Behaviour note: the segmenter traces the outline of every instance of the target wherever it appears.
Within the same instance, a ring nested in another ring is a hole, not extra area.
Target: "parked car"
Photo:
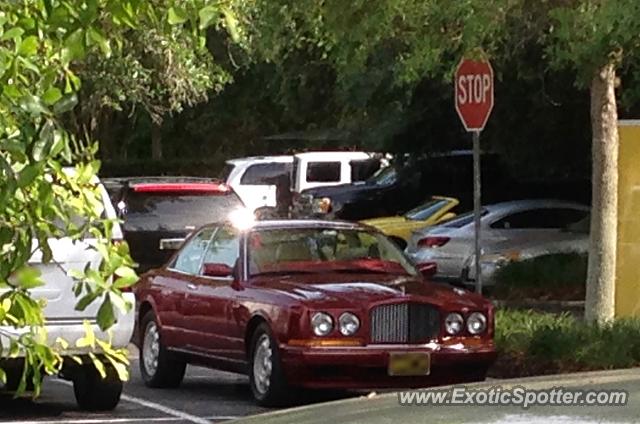
[[[258,221],[242,230],[228,223],[207,225],[194,233],[175,256],[165,266],[145,274],[136,288],[140,334],[140,367],[143,380],[149,387],[174,387],[180,384],[188,363],[248,374],[252,393],[258,404],[269,405],[286,403],[298,388],[365,388],[422,387],[437,384],[483,380],[495,357],[493,338],[493,305],[481,296],[460,289],[429,283],[389,239],[372,228],[353,223],[306,220]]]
[[[362,220],[380,217],[401,215],[415,207],[424,199],[438,193],[450,193],[459,199],[461,203],[468,204],[472,196],[472,155],[469,150],[448,152],[425,157],[398,157],[392,165],[382,169],[364,182],[352,184],[343,184],[330,187],[318,187],[303,191],[298,201],[304,205],[297,208],[315,216],[348,220]],[[497,155],[484,154],[482,163],[483,181],[490,189],[486,189],[487,198],[493,198],[492,193],[501,193],[511,182]]]
[[[67,274],[71,270],[83,270],[89,263],[90,269],[97,269],[101,264],[102,256],[93,246],[96,240],[88,236],[79,240],[73,240],[69,237],[51,238],[48,242],[53,256],[50,262],[44,264],[41,250],[35,251],[28,263],[40,271],[44,285],[31,289],[30,294],[35,300],[46,300],[44,311],[47,342],[50,346],[56,346],[59,338],[64,339],[70,347],[61,352],[64,362],[60,376],[73,382],[75,397],[80,408],[87,410],[110,410],[115,408],[119,402],[123,386],[112,366],[105,360],[107,377],[103,380],[89,357],[89,353],[100,355],[100,351],[89,347],[77,347],[76,342],[87,334],[83,323],[88,320],[97,337],[104,340],[110,339],[113,348],[123,348],[128,346],[134,328],[135,316],[133,309],[126,314],[114,307],[116,322],[110,329],[108,334],[99,329],[96,319],[100,305],[98,301],[91,304],[83,310],[76,310],[77,299],[73,290],[75,281]],[[6,373],[5,390],[17,391],[23,371],[25,352],[19,350],[16,357],[6,355],[0,361],[0,366]],[[102,197],[103,208],[102,215],[105,219],[116,219],[116,213],[103,186],[96,178],[93,183],[99,186]],[[21,331],[11,326],[2,326],[0,330],[0,345],[7,349],[11,339],[20,337]],[[120,226],[115,222],[110,236],[115,241],[122,240],[122,232]],[[133,305],[135,301],[133,293],[123,293],[124,299]],[[80,365],[74,358],[81,358]]]
[[[294,158],[290,155],[284,155],[282,156],[270,156],[250,157],[228,160],[224,169],[221,177],[228,185],[232,187],[241,199],[247,208],[253,211],[262,207],[276,207],[276,187],[273,181],[281,175],[291,176]]]
[[[584,219],[563,229],[552,237],[542,240],[535,239],[529,240],[520,238],[508,239],[489,246],[483,252],[480,263],[483,284],[491,285],[495,283],[494,277],[501,268],[510,263],[531,259],[541,256],[553,254],[574,253],[588,255],[589,249],[589,232],[590,218],[588,214]],[[470,258],[466,276],[463,274],[463,282],[469,285],[475,284],[475,254]]]
[[[371,219],[362,221],[362,223],[375,227],[387,235],[392,239],[404,250],[410,238],[413,231],[419,229],[435,225],[441,222],[452,219],[457,215],[453,211],[459,204],[459,200],[449,197],[433,196],[430,200],[409,211],[403,215]]]
[[[543,243],[556,242],[574,237],[563,229],[584,219],[589,215],[589,207],[577,203],[552,200],[522,200],[489,205],[483,208],[481,222],[481,247],[484,252],[491,252],[507,243],[514,245],[521,243]],[[406,251],[417,264],[433,263],[437,266],[437,277],[459,282],[467,280],[474,253],[474,215],[472,211],[441,225],[414,232]]]
[[[235,210],[244,209],[243,203],[228,185],[208,179],[185,177],[137,177],[108,181],[119,216],[123,219],[124,238],[128,242],[132,258],[138,263],[140,272],[163,265],[192,231],[206,223],[224,218]]]

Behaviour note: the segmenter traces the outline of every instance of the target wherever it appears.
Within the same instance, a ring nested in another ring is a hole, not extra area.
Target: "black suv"
[[[318,217],[323,212],[327,212],[325,217],[349,220],[359,220],[384,216],[393,216],[403,214],[433,195],[444,195],[459,198],[462,208],[472,205],[473,194],[473,175],[472,152],[464,150],[444,153],[427,157],[406,157],[381,170],[364,182],[325,187],[314,188],[303,191],[298,198],[295,210],[302,211],[300,215],[311,213]],[[498,157],[492,154],[485,154],[482,158],[483,197],[487,200],[501,197],[512,183]]]
[[[123,230],[125,239],[129,245],[132,257],[139,265],[139,271],[143,272],[164,264],[172,255],[187,235],[195,229],[205,224],[224,219],[233,211],[244,207],[240,199],[228,185],[211,179],[184,177],[134,177],[122,178],[102,179],[120,218],[124,221]]]

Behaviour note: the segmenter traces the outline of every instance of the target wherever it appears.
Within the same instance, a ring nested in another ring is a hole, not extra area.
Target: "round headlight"
[[[447,333],[451,335],[455,335],[461,332],[463,328],[464,324],[464,320],[462,316],[458,313],[450,313],[445,320],[445,329]]]
[[[339,328],[342,335],[346,336],[350,336],[354,334],[359,330],[360,324],[359,320],[357,316],[348,312],[344,312],[346,313],[341,314],[339,318]]]
[[[467,329],[470,334],[476,335],[481,333],[485,331],[487,327],[487,320],[485,315],[479,312],[471,313],[467,319]]]
[[[318,199],[314,199],[313,208],[313,212],[316,213],[326,214],[330,212],[332,203],[331,199],[327,197],[326,197]]]
[[[333,329],[333,321],[332,317],[328,314],[323,312],[317,312],[312,316],[311,320],[311,324],[314,334],[318,336],[325,336],[329,334]]]

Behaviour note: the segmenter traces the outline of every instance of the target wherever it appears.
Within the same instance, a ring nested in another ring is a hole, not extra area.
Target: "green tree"
[[[54,259],[48,241],[53,238],[70,237],[75,240],[89,235],[97,240],[95,247],[104,259],[98,269],[73,270],[72,275],[77,281],[74,291],[78,299],[77,309],[84,309],[93,301],[101,303],[97,318],[98,326],[105,331],[114,324],[114,308],[129,309],[133,306],[125,303],[120,291],[137,281],[126,245],[114,245],[109,238],[113,222],[101,218],[102,204],[94,178],[101,164],[94,159],[98,145],[68,135],[61,117],[75,111],[83,82],[81,75],[89,75],[88,80],[96,85],[101,71],[99,59],[119,58],[126,64],[131,40],[158,40],[162,44],[175,42],[198,53],[203,47],[203,33],[210,25],[223,25],[237,35],[239,31],[228,3],[199,1],[83,0],[21,0],[0,2],[0,121],[0,288],[4,289],[0,299],[0,334],[10,337],[10,346],[2,346],[1,357],[25,355],[25,367],[19,392],[27,386],[27,376],[31,376],[38,395],[42,374],[56,374],[62,366],[61,353],[67,346],[63,339],[54,346],[47,345],[42,300],[32,298],[30,290],[44,283],[38,271],[27,263],[35,251],[41,251],[44,263]],[[138,67],[132,62],[129,71],[142,72],[132,76],[137,82],[126,88],[123,80],[116,91],[92,89],[103,95],[98,104],[124,100],[131,90],[150,111],[162,111],[161,103],[173,108],[190,96],[190,85],[199,83],[185,80],[192,56],[185,53],[172,59],[178,62],[171,76],[154,74],[167,67]],[[87,336],[78,343],[100,350],[122,379],[127,379],[127,353],[111,349],[108,340],[97,340],[91,328],[87,326]],[[98,370],[104,375],[104,367],[99,357],[92,353],[92,358]],[[75,215],[87,218],[82,225],[73,221]],[[75,165],[75,172],[65,171],[64,165]],[[160,81],[145,86],[145,79]],[[150,88],[159,89],[162,93],[149,93]],[[105,93],[116,94],[112,99]],[[0,380],[6,376],[0,371]]]

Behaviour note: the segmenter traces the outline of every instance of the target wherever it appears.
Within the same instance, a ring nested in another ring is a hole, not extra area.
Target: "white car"
[[[247,208],[252,211],[262,207],[276,207],[276,187],[273,183],[273,179],[281,175],[291,175],[292,171],[294,158],[290,155],[288,156],[270,156],[250,157],[227,160],[225,168],[223,172],[222,179],[230,186],[231,186]]]
[[[67,274],[69,270],[83,270],[88,262],[96,270],[101,261],[101,254],[90,246],[96,241],[89,238],[73,242],[70,238],[52,239],[48,240],[53,254],[53,261],[43,264],[41,252],[37,252],[28,260],[29,264],[40,270],[44,285],[31,290],[32,298],[47,300],[44,310],[48,343],[53,347],[59,337],[68,342],[68,347],[62,354],[64,361],[61,376],[73,382],[75,396],[80,408],[88,410],[109,410],[115,408],[119,401],[123,384],[114,373],[108,373],[106,380],[101,378],[91,361],[84,361],[87,365],[79,365],[69,357],[73,355],[82,357],[91,352],[90,348],[78,348],[75,343],[85,335],[84,321],[89,321],[97,338],[106,340],[110,337],[100,330],[96,322],[100,300],[95,301],[83,311],[76,310],[77,299],[72,290],[75,281]],[[123,348],[128,346],[134,329],[135,315],[133,308],[125,315],[115,308],[117,323],[109,330],[112,336],[111,340],[113,348]],[[13,390],[17,389],[22,373],[23,362],[20,357],[10,360],[2,360],[1,366],[7,374],[7,383],[4,389]],[[103,186],[99,185],[103,201],[105,218],[116,218],[116,213]],[[2,335],[0,339],[1,346],[7,347],[10,342],[8,334],[19,336],[18,331],[12,327],[0,327]],[[111,237],[115,240],[122,240],[122,232],[119,225],[115,223]],[[134,293],[124,293],[125,300],[135,305]],[[101,352],[92,351],[97,354]]]
[[[553,243],[559,246],[572,243],[576,236],[564,230],[569,226],[585,219],[589,213],[589,207],[577,203],[551,200],[523,200],[490,205],[483,208],[481,222],[481,247],[483,254],[481,265],[485,263],[488,271],[491,266],[488,262],[499,252],[511,252],[507,247],[521,245],[530,247]],[[436,277],[459,282],[476,278],[468,273],[474,262],[474,213],[467,213],[441,225],[420,230],[414,232],[407,247],[407,252],[416,264],[433,264],[437,266]],[[541,247],[538,251],[545,251]]]
[[[276,207],[276,187],[273,181],[278,177],[284,175],[289,176],[291,184],[291,191],[299,193],[309,188],[347,184],[365,179],[371,174],[363,173],[361,168],[367,168],[371,162],[377,160],[373,154],[364,152],[344,151],[318,151],[301,153],[291,156],[261,156],[241,158],[228,160],[221,178],[236,192],[248,209],[254,211],[260,207]]]

